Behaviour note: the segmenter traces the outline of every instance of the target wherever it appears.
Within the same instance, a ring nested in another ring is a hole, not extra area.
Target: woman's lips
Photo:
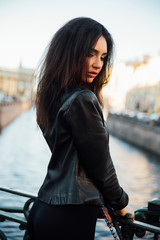
[[[91,72],[90,73],[89,71],[88,76],[94,78],[96,77],[98,73],[93,71]]]

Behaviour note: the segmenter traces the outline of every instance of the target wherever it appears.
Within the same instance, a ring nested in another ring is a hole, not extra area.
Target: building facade
[[[109,85],[105,88],[103,96],[105,101],[109,107],[119,111],[123,110],[128,109],[132,111],[137,110],[148,113],[156,113],[160,114],[160,55],[153,57],[144,57],[143,61],[127,62],[122,62],[118,64],[115,68],[110,81]]]
[[[20,64],[18,69],[14,69],[0,68],[0,97],[2,98],[6,96],[18,99],[20,99],[24,98],[29,100],[32,98],[34,82],[35,77],[34,76],[34,69],[29,69],[25,68]]]

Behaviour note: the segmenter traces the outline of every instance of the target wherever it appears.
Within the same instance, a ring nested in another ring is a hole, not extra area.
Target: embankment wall
[[[122,139],[135,145],[149,151],[154,153],[160,156],[160,127],[151,126],[148,124],[136,121],[133,119],[129,119],[122,116],[115,115],[109,114],[108,118],[107,119],[107,124],[109,132],[117,137]]]
[[[17,102],[1,104],[0,107],[0,130],[1,130],[6,126],[12,122],[15,118],[23,112],[27,110],[31,107],[31,102],[29,101],[25,101],[21,102]]]

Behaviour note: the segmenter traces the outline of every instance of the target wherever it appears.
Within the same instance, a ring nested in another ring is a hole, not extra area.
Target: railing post
[[[0,230],[0,239],[3,240],[7,240],[7,239],[4,233]]]
[[[158,240],[158,234],[156,232],[154,235],[154,240]]]

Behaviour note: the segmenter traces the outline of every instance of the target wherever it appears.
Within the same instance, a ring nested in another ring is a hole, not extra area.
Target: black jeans
[[[28,221],[28,227],[27,227],[29,235],[29,240],[66,240],[94,240],[96,222],[98,215],[98,211],[99,211],[97,206],[89,205],[49,205],[40,201],[37,198],[31,210]]]

